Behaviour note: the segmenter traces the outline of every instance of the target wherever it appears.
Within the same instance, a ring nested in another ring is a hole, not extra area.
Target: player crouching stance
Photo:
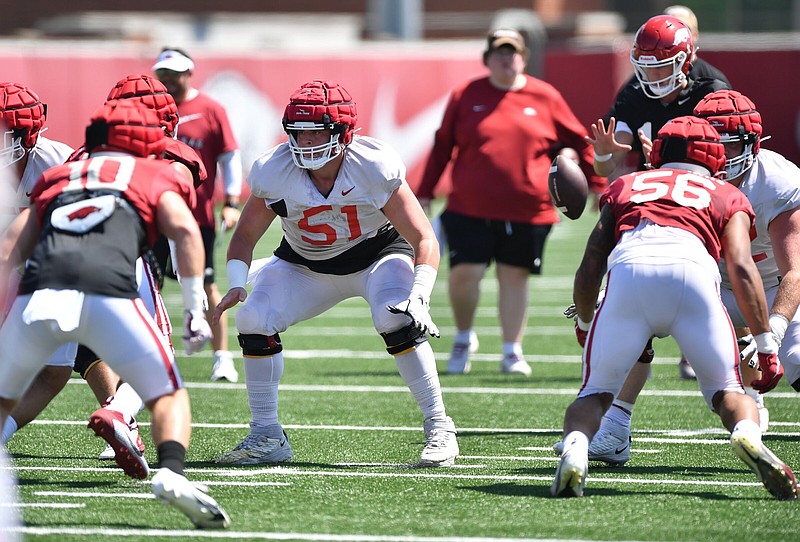
[[[793,472],[763,444],[756,403],[743,390],[736,337],[719,295],[720,279],[718,262],[722,253],[736,300],[756,340],[762,377],[752,385],[763,392],[774,388],[784,371],[777,358],[779,344],[770,330],[769,316],[761,278],[750,253],[750,230],[755,215],[746,197],[735,186],[713,177],[725,167],[725,150],[718,133],[707,120],[680,116],[661,128],[650,155],[656,170],[639,172],[618,178],[601,197],[601,216],[587,243],[585,254],[575,277],[573,298],[577,309],[576,332],[583,351],[583,383],[577,398],[565,412],[563,450],[550,492],[553,497],[582,497],[588,469],[588,448],[602,418],[650,338],[672,336],[693,364],[704,399],[731,433],[732,450],[756,474],[770,493],[779,500],[797,499],[798,489]],[[606,295],[596,310],[599,288],[608,269]],[[627,340],[618,340],[621,332]]]
[[[290,141],[274,147],[256,161],[247,179],[251,192],[228,248],[227,276],[230,288],[215,310],[214,321],[226,310],[244,301],[235,318],[243,354],[249,405],[252,417],[250,434],[232,451],[217,459],[218,463],[242,465],[291,461],[293,452],[278,419],[278,385],[285,366],[279,334],[293,324],[318,316],[344,299],[359,296],[368,301],[373,322],[423,414],[426,442],[418,465],[428,467],[451,466],[459,453],[454,422],[446,415],[434,355],[426,335],[440,336],[427,308],[439,265],[439,248],[430,223],[405,180],[405,167],[396,152],[379,140],[354,134],[357,118],[356,107],[347,90],[332,81],[310,81],[292,94],[282,121]],[[284,237],[273,258],[251,266],[254,247],[275,219],[280,217]],[[251,273],[253,288],[249,297],[245,287]]]
[[[176,242],[179,263],[184,273],[182,281],[185,309],[185,333],[200,346],[212,335],[203,314],[204,309],[202,240],[190,210],[196,196],[191,182],[165,161],[146,158],[160,154],[167,142],[156,112],[133,100],[110,101],[93,116],[85,134],[88,159],[48,169],[33,189],[32,202],[9,228],[0,245],[0,278],[28,259],[18,296],[0,332],[0,340],[5,345],[0,352],[0,422],[4,419],[54,349],[65,342],[78,342],[92,349],[141,396],[152,415],[152,434],[161,467],[151,480],[155,496],[181,511],[199,528],[225,528],[230,518],[216,502],[182,475],[192,426],[189,399],[172,352],[164,345],[157,328],[137,292],[135,261],[147,246],[152,246],[159,231]],[[114,446],[120,467],[138,463],[140,468],[125,470],[132,477],[145,478],[149,473],[145,459],[133,457],[138,447],[121,445],[124,422],[100,417],[89,422],[93,430]]]

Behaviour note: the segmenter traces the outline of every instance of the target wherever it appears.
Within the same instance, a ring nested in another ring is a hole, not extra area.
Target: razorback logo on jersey
[[[96,206],[90,205],[91,206],[84,207],[67,215],[68,220],[84,219],[91,214],[102,210]]]
[[[56,208],[51,215],[50,222],[52,226],[58,230],[78,234],[86,233],[112,216],[116,208],[116,197],[111,194],[85,200],[79,201]]]

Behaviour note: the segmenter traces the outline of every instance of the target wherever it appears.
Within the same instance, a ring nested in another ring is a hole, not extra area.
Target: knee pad
[[[86,374],[101,360],[91,349],[81,344],[78,347],[73,368],[75,372],[79,373],[84,380],[86,379]]]
[[[392,355],[397,355],[402,354],[414,348],[418,345],[427,341],[426,334],[410,324],[400,329],[392,332],[380,333],[387,346],[388,353]]]
[[[259,321],[259,313],[257,309],[246,303],[238,309],[235,315],[235,320],[236,326],[239,332],[244,334],[253,333],[260,330]]]
[[[278,334],[273,335],[253,334],[240,334],[238,336],[238,342],[242,349],[244,356],[251,357],[265,357],[274,355],[282,351],[282,345]]]

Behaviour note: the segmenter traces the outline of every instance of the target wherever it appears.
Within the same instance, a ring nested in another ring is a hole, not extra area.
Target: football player
[[[451,466],[459,453],[455,425],[445,411],[434,355],[426,336],[440,336],[429,314],[429,301],[439,265],[439,247],[429,221],[405,179],[406,168],[395,151],[381,141],[365,136],[355,136],[357,110],[349,92],[333,81],[314,80],[303,85],[291,95],[282,123],[290,141],[274,147],[256,161],[247,179],[251,192],[228,248],[227,274],[230,288],[214,311],[215,320],[230,308],[244,301],[234,318],[243,352],[249,404],[252,416],[250,434],[233,450],[217,459],[220,464],[244,465],[290,461],[294,453],[278,420],[278,389],[284,366],[280,334],[290,326],[320,314],[345,299],[359,295],[369,303],[373,323],[423,414],[426,441],[418,465],[428,467]],[[279,219],[285,236],[271,259],[252,263],[254,246],[275,219]],[[245,288],[250,273],[253,286],[250,296]]]
[[[175,240],[176,252],[183,274],[181,283],[185,309],[185,326],[198,349],[210,339],[211,331],[205,319],[206,299],[203,287],[202,238],[190,212],[196,198],[193,185],[166,161],[146,159],[163,151],[167,139],[156,112],[133,100],[110,101],[93,115],[86,131],[85,148],[90,158],[48,169],[33,188],[32,203],[11,225],[0,243],[0,269],[3,273],[27,260],[18,295],[0,332],[0,338],[5,346],[0,353],[0,418],[4,418],[33,379],[49,353],[65,342],[80,342],[102,356],[116,372],[137,391],[151,411],[153,439],[157,447],[160,470],[153,476],[152,487],[156,497],[182,511],[197,527],[222,528],[229,526],[228,515],[214,500],[184,478],[183,471],[191,431],[189,398],[174,358],[138,294],[135,263],[141,252],[152,245],[160,232]],[[126,421],[112,411],[101,409],[90,419],[90,428],[114,446],[119,463],[132,478],[146,478],[150,471],[134,442],[122,444],[114,433]],[[126,464],[118,459],[128,455]]]
[[[750,232],[755,214],[745,195],[725,181],[711,177],[725,168],[725,149],[716,130],[704,119],[680,116],[661,128],[650,156],[656,170],[620,176],[601,197],[601,216],[587,243],[585,254],[575,277],[576,333],[583,350],[584,378],[578,397],[565,411],[563,449],[550,493],[556,497],[582,497],[588,469],[589,443],[639,355],[649,338],[672,336],[694,363],[700,389],[707,403],[730,432],[733,451],[751,469],[774,497],[781,500],[797,499],[798,489],[793,472],[763,444],[756,402],[744,392],[736,362],[738,356],[737,341],[726,312],[719,302],[719,261],[722,253],[733,295],[755,338],[762,376],[751,385],[763,393],[775,387],[784,372],[777,357],[780,344],[771,329],[763,285],[750,251]],[[599,290],[606,272],[607,286],[601,305],[596,308]],[[618,340],[621,329],[627,340]]]

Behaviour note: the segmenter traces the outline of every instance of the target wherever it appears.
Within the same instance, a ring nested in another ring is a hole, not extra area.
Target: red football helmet
[[[121,151],[128,152],[141,157],[146,157],[150,155],[160,155],[166,146],[168,140],[157,113],[139,101],[125,99],[109,101],[92,116],[90,124],[86,129],[85,150],[90,153],[102,150]]]
[[[639,28],[635,36],[630,58],[636,76],[647,96],[654,99],[662,98],[683,86],[692,63],[694,52],[694,46],[690,29],[679,19],[665,15],[659,15],[651,18]],[[664,67],[671,67],[671,74],[652,81],[647,71]]]
[[[154,77],[143,74],[134,74],[126,77],[117,82],[108,94],[107,101],[112,100],[137,98],[146,105],[157,112],[169,137],[176,137],[179,118],[176,104],[172,96],[162,82]]]
[[[292,94],[283,116],[283,126],[288,135],[290,147],[295,164],[299,167],[313,170],[318,169],[341,153],[344,148],[351,143],[357,120],[356,106],[348,92],[334,81],[315,80],[304,84]],[[303,130],[332,130],[330,141],[324,144],[311,147],[299,147],[295,137],[296,132]]]
[[[725,156],[724,147],[720,140],[720,135],[707,120],[689,116],[675,118],[662,127],[653,143],[650,158],[652,165],[657,168],[666,163],[677,162],[697,164],[707,169],[713,176],[724,170],[725,162]]]
[[[42,103],[37,94],[25,86],[10,82],[0,83],[0,121],[4,136],[4,143],[0,151],[0,167],[5,167],[18,161],[24,157],[26,152],[35,146],[39,135],[43,129],[46,117],[46,104]]]
[[[727,159],[725,166],[727,180],[736,178],[746,172],[754,163],[755,157],[759,150],[762,133],[762,119],[753,102],[747,97],[737,91],[731,90],[718,90],[706,96],[694,109],[694,115],[708,120],[720,134],[722,143],[737,142],[744,142],[743,152],[738,156]]]

